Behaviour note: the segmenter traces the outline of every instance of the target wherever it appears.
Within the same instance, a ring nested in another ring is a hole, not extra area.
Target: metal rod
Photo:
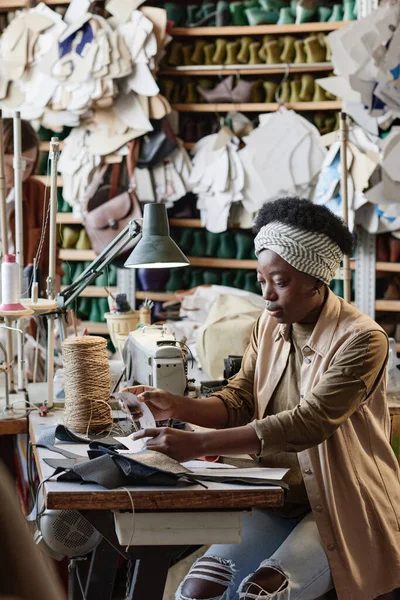
[[[6,349],[0,341],[0,349],[2,350],[4,357],[6,368],[4,372],[5,378],[5,411],[8,411],[10,408],[9,393],[9,389],[8,372],[7,365],[9,365],[12,369],[12,365],[9,362],[9,356],[8,358]]]
[[[49,158],[51,162],[51,176],[50,199],[50,221],[49,244],[49,272],[47,280],[47,293],[48,299],[54,300],[56,296],[56,234],[57,194],[57,166],[59,155],[59,141],[57,137],[52,137],[50,144],[50,151]],[[54,317],[49,315],[48,320],[47,345],[47,371],[48,397],[46,403],[49,408],[52,408],[54,403],[54,341],[55,337],[54,328]]]
[[[1,238],[2,252],[1,259],[8,253],[8,230],[7,225],[6,202],[6,187],[4,167],[4,147],[3,124],[2,112],[0,108],[0,218]]]
[[[347,153],[348,132],[347,113],[341,112],[340,122],[341,154],[341,192],[343,211],[343,221],[347,227],[349,220],[348,215],[349,206],[348,203],[348,176]],[[343,259],[343,278],[344,300],[347,302],[351,302],[351,280],[350,257],[345,255]]]
[[[56,296],[56,230],[57,226],[56,222],[57,210],[57,165],[59,157],[59,141],[57,137],[52,137],[50,144],[50,152],[49,157],[51,164],[51,175],[50,198],[50,222],[49,245],[49,272],[47,280],[47,295],[49,299],[54,300]]]
[[[13,134],[14,156],[13,164],[14,170],[15,213],[15,243],[16,261],[19,265],[20,271],[21,291],[23,288],[23,271],[24,267],[23,250],[23,228],[22,185],[22,155],[21,148],[22,144],[21,137],[21,123],[20,112],[16,111],[14,114],[13,123]]]
[[[4,165],[4,147],[3,124],[2,112],[0,108],[0,220],[1,242],[1,260],[8,252],[8,229],[6,203],[6,187]],[[6,373],[7,383],[9,391],[13,393],[15,391],[14,378],[14,371],[12,366],[13,360],[13,346],[12,331],[5,329],[6,343],[7,357],[10,362],[11,368]],[[6,406],[8,402],[8,392],[6,398]]]
[[[15,111],[13,121],[13,135],[14,157],[13,163],[14,169],[15,214],[15,245],[16,261],[20,269],[20,290],[23,290],[24,249],[23,244],[23,214],[22,181],[22,157],[21,122],[20,111]],[[17,348],[18,390],[25,391],[24,342],[24,333],[18,336]],[[23,330],[24,326],[23,320],[19,320],[17,328]]]

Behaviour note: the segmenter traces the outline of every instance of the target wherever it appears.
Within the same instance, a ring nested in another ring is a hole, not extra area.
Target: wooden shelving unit
[[[92,261],[97,257],[96,253],[92,250],[87,250],[65,249],[61,249],[59,253],[59,258],[64,261]]]
[[[257,261],[253,260],[240,260],[228,259],[206,258],[195,257],[187,256],[191,266],[196,267],[219,268],[253,269],[256,268]],[[93,261],[96,256],[95,252],[91,250],[61,249],[59,255],[60,259],[66,261]]]
[[[242,104],[238,103],[192,104],[173,104],[172,108],[179,112],[187,112],[208,113],[236,111],[245,112],[255,112],[259,113],[266,112],[273,112],[277,111],[279,107],[279,103],[248,103]],[[340,110],[342,106],[341,101],[327,101],[323,102],[304,102],[288,103],[284,105],[286,108],[301,112],[302,111],[313,111],[336,110]]]
[[[107,292],[105,288],[100,286],[87,286],[85,290],[80,294],[80,297],[98,298],[103,297],[107,297]],[[118,289],[115,287],[106,288],[114,295],[118,293]],[[62,291],[68,286],[61,286],[61,291]]]
[[[10,10],[14,10],[20,8],[25,8],[26,2],[19,0],[5,0],[4,2],[0,2],[0,12],[6,12]],[[46,0],[45,4],[51,6],[61,6],[61,5],[65,6],[70,4],[70,0]]]
[[[173,218],[169,218],[169,223],[171,227],[183,227],[200,228],[202,227],[200,219],[187,219]]]
[[[385,300],[381,299],[383,300],[376,300],[375,305],[376,311],[400,312],[400,300]]]
[[[271,34],[281,35],[279,34],[300,33],[323,32],[330,32],[342,28],[351,22],[342,22],[322,23],[318,22],[316,23],[293,24],[285,25],[270,25],[248,26],[203,27],[190,27],[192,28],[178,27],[172,29],[172,36],[177,37],[229,36],[262,35]]]
[[[82,327],[87,329],[89,333],[89,334],[98,335],[109,335],[109,331],[108,328],[107,323],[99,322],[84,321],[80,323]]]
[[[50,186],[51,179],[50,176],[42,175],[34,175],[34,178],[41,182],[45,185]],[[63,187],[63,180],[62,176],[58,176],[57,179],[57,187]]]
[[[269,65],[245,65],[241,64],[235,65],[195,66],[184,66],[173,68],[164,69],[157,73],[161,76],[204,76],[235,75],[257,75],[284,74],[288,69],[290,73],[309,72],[320,72],[331,71],[333,67],[332,63],[328,62],[323,63],[303,64],[288,64],[287,67],[283,64]]]
[[[165,301],[172,300],[176,298],[175,292],[170,292],[148,291],[137,291],[135,295],[137,300],[143,300],[147,298],[153,301]]]
[[[400,263],[386,262],[378,262],[380,261],[376,262],[376,271],[393,272],[393,273],[398,272],[400,272]]]
[[[257,260],[244,260],[230,259],[208,258],[197,257],[187,256],[191,267],[221,268],[232,269],[256,269],[257,265]]]
[[[44,152],[49,152],[50,150],[50,141],[41,141],[39,145],[39,151]],[[64,142],[60,140],[59,145],[59,149],[62,150],[64,146]]]
[[[56,220],[57,224],[79,225],[83,225],[83,221],[80,217],[76,217],[71,213],[57,213],[57,215]]]
[[[202,228],[200,219],[190,219],[174,218],[170,218],[169,221],[171,227],[181,227]],[[60,224],[83,225],[83,222],[81,218],[75,216],[71,213],[57,213],[57,223]],[[190,146],[192,147],[195,145],[194,143]],[[232,228],[236,228],[234,225]]]

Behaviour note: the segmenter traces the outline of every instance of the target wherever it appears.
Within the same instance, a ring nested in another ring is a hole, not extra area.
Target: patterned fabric
[[[257,257],[263,249],[272,250],[297,270],[308,274],[320,280],[328,285],[335,276],[337,270],[340,266],[343,254],[338,245],[324,234],[305,231],[276,221],[262,227],[255,239],[255,252]]]

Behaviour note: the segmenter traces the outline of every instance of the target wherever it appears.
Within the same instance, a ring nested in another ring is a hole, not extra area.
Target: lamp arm
[[[131,220],[125,227],[116,237],[97,257],[85,270],[79,278],[61,292],[57,294],[56,301],[59,308],[66,309],[82,292],[87,286],[91,284],[127,245],[130,241],[141,233],[141,227],[135,220]]]

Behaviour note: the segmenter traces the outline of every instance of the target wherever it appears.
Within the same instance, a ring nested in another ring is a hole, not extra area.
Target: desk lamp
[[[80,277],[56,296],[57,310],[61,323],[60,331],[63,338],[65,337],[66,321],[66,310],[83,291],[89,285],[93,282],[127,245],[133,239],[140,236],[138,242],[123,266],[130,268],[140,267],[149,268],[172,268],[189,266],[189,262],[177,245],[171,238],[165,204],[149,203],[144,206],[144,214],[142,227],[134,220],[130,221],[126,226],[116,237],[83,272]],[[53,384],[49,376],[48,381],[49,396],[48,403],[49,408],[53,405]]]
[[[171,238],[165,204],[149,203],[144,206],[144,214],[142,227],[134,220],[130,221],[120,233],[99,255],[85,270],[79,278],[57,295],[56,300],[59,309],[64,312],[87,286],[91,284],[116,257],[133,238],[141,236],[130,255],[124,264],[125,267],[132,268],[140,267],[147,268],[172,268],[189,266],[189,262],[177,245]]]

